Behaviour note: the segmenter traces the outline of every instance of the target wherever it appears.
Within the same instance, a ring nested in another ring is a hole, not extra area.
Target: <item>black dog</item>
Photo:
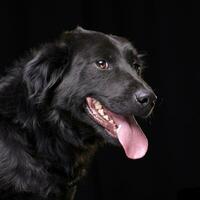
[[[142,63],[135,49],[126,39],[119,37],[83,29],[79,27],[71,32],[65,32],[61,38],[55,42],[41,46],[38,50],[34,50],[25,58],[15,64],[8,74],[0,79],[0,199],[5,200],[68,200],[73,198],[77,182],[84,174],[89,161],[98,146],[107,142],[118,145],[122,145],[128,157],[136,159],[141,157],[147,152],[147,140],[135,120],[134,116],[146,117],[150,114],[154,106],[156,97],[152,90],[141,78]]]

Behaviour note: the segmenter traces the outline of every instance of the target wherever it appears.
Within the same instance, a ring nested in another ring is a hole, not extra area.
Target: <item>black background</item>
[[[199,79],[200,66],[199,61],[199,46],[198,39],[200,35],[197,32],[200,25],[200,7],[192,1],[155,1],[143,0],[133,1],[79,0],[53,1],[49,2],[28,0],[24,1],[0,1],[0,66],[1,71],[25,53],[29,49],[43,43],[54,40],[62,31],[74,29],[78,24],[85,28],[123,36],[131,40],[141,53],[146,53],[145,61],[148,66],[144,75],[147,81],[155,91],[159,99],[157,106],[151,118],[142,122],[142,126],[149,139],[149,151],[145,157],[135,161],[127,159],[122,149],[108,146],[100,150],[94,158],[87,177],[82,180],[75,200],[145,200],[154,199],[165,200],[200,199],[200,161],[199,126],[200,122],[199,111]]]

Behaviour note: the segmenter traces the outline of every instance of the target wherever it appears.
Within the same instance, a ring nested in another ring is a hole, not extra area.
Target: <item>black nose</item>
[[[144,89],[146,90],[142,89],[139,89],[141,90],[136,91],[135,96],[134,94],[137,103],[142,107],[151,106],[153,107],[155,103],[157,98],[155,94],[151,91]]]

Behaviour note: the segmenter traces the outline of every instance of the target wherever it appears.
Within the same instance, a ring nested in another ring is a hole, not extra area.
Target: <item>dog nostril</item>
[[[135,92],[134,96],[135,100],[139,105],[144,107],[148,106],[152,106],[152,107],[154,106],[157,99],[157,97],[151,90],[147,90],[139,89],[139,90]]]
[[[148,95],[138,95],[140,96],[136,96],[136,100],[141,104],[143,105],[147,105],[149,102],[149,100]]]
[[[145,106],[149,104],[150,102],[150,94],[146,92],[140,90],[136,92],[135,97],[136,100],[140,105]]]

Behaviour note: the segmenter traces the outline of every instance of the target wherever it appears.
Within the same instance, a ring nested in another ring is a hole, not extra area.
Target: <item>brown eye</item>
[[[104,70],[109,69],[109,65],[107,61],[103,60],[100,60],[96,61],[96,63],[97,67]]]

